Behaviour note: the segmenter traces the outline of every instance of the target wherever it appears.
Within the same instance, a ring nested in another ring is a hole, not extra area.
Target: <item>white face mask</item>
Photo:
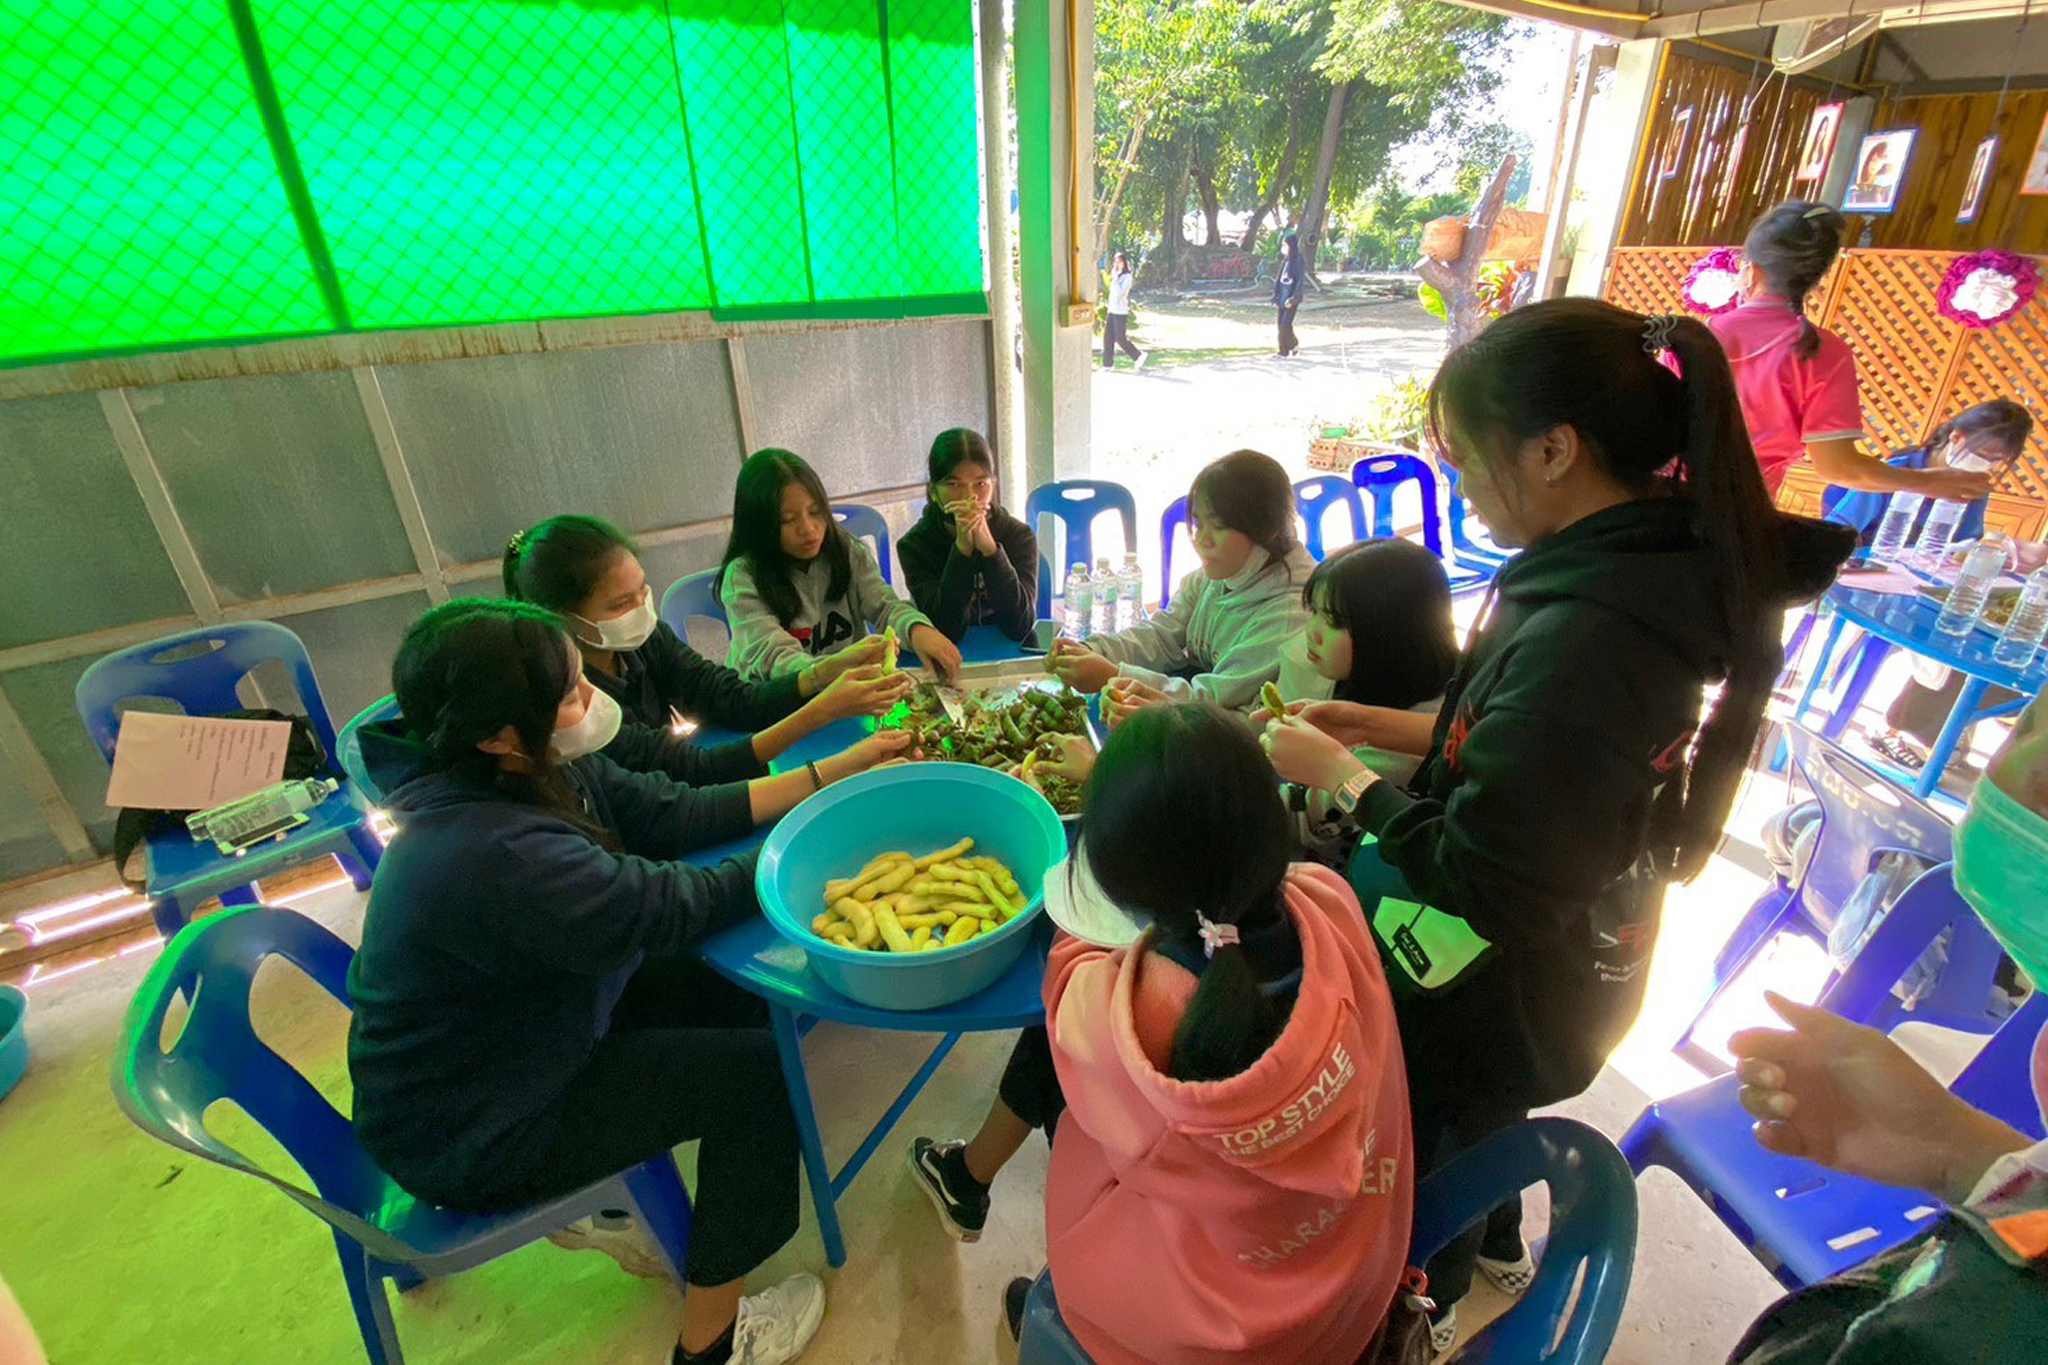
[[[1956,470],[1966,472],[1987,472],[1997,467],[1997,462],[1973,451],[1965,450],[1948,461],[1949,467]]]
[[[565,762],[596,752],[609,744],[618,733],[622,722],[622,712],[617,702],[605,691],[596,688],[582,718],[573,726],[556,729],[550,746],[557,761]]]
[[[598,634],[597,646],[613,652],[629,652],[642,646],[655,631],[658,620],[650,592],[644,592],[638,606],[618,617],[595,622],[581,617],[576,618]]]

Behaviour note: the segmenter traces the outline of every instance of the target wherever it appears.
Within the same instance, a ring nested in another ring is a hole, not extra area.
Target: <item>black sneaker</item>
[[[1021,1329],[1029,1295],[1035,1282],[1031,1277],[1018,1277],[1008,1282],[1004,1294],[1004,1307],[1006,1322],[1013,1342],[1021,1342]]]
[[[935,1143],[931,1138],[914,1138],[908,1153],[909,1163],[917,1182],[940,1215],[943,1228],[957,1240],[967,1243],[978,1242],[985,1226],[991,1202],[988,1187],[975,1180],[965,1167],[963,1141]]]

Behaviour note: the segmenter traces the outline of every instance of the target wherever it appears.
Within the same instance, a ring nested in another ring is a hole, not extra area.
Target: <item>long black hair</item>
[[[1796,352],[1803,357],[1815,356],[1821,343],[1819,333],[1805,312],[1806,297],[1822,281],[1839,253],[1848,222],[1843,215],[1828,205],[1812,201],[1797,200],[1780,203],[1759,217],[1751,226],[1742,246],[1743,254],[1771,290],[1786,297],[1801,320],[1801,333]]]
[[[1152,920],[1166,941],[1199,946],[1198,915],[1251,932],[1287,918],[1281,899],[1290,849],[1289,821],[1269,762],[1243,721],[1205,703],[1148,707],[1122,723],[1104,746],[1088,780],[1080,824],[1080,844],[1098,884],[1116,904]],[[1287,1009],[1263,993],[1242,948],[1218,948],[1174,1035],[1169,1074],[1186,1081],[1218,1080],[1242,1073],[1270,1047],[1286,1023]]]
[[[791,576],[798,564],[781,549],[781,502],[786,487],[799,484],[825,512],[826,530],[821,556],[829,571],[828,598],[843,598],[851,583],[851,539],[831,514],[831,502],[818,475],[803,459],[786,449],[768,448],[756,452],[743,464],[736,481],[731,531],[721,562],[720,585],[734,563],[744,558],[761,596],[782,627],[790,626],[802,606]]]
[[[584,603],[620,554],[638,554],[637,545],[621,531],[600,519],[579,515],[561,515],[547,519],[511,537],[503,557],[502,574],[505,595],[512,600],[528,602],[559,612],[572,612]]]
[[[1976,439],[1979,443],[1995,446],[2003,453],[1996,460],[2001,466],[2010,462],[2022,453],[2033,428],[2033,417],[2024,406],[2010,399],[1992,399],[1966,409],[1939,425],[1926,442],[1928,453],[1939,453],[1953,435]]]
[[[1571,298],[1536,303],[1507,314],[1445,360],[1428,393],[1429,432],[1441,445],[1446,429],[1456,430],[1476,458],[1495,468],[1509,464],[1519,444],[1560,427],[1572,427],[1600,471],[1639,497],[1668,492],[1688,498],[1695,533],[1709,553],[1732,641],[1725,685],[1698,733],[1682,802],[1667,829],[1675,872],[1689,880],[1717,849],[1746,762],[1756,742],[1774,680],[1782,666],[1782,612],[1790,593],[1785,545],[1746,427],[1726,354],[1704,323],[1689,317],[1650,319],[1593,299]],[[1647,337],[1666,335],[1684,378],[1651,353]]]
[[[1191,515],[1204,506],[1224,528],[1241,532],[1283,566],[1297,545],[1293,484],[1281,464],[1256,450],[1238,449],[1204,467],[1194,479],[1188,500]]]
[[[970,428],[956,427],[942,431],[934,438],[928,454],[928,486],[935,486],[949,478],[964,464],[976,464],[987,470],[992,482],[998,477],[994,451],[985,436]],[[998,506],[1001,500],[992,498],[991,507]],[[939,507],[937,500],[931,499],[932,506]]]
[[[1444,694],[1460,656],[1452,618],[1452,593],[1443,563],[1425,547],[1397,538],[1364,541],[1334,553],[1315,568],[1303,591],[1303,605],[1350,635],[1352,642],[1351,676],[1336,683],[1336,699],[1405,710]]]
[[[468,598],[431,608],[408,628],[392,665],[392,687],[410,736],[426,750],[426,768],[494,788],[513,800],[546,808],[608,847],[618,846],[611,833],[591,821],[555,761],[551,747],[558,710],[582,671],[571,640],[554,613],[523,602]],[[509,770],[477,746],[509,727],[516,733],[528,763],[522,771]]]

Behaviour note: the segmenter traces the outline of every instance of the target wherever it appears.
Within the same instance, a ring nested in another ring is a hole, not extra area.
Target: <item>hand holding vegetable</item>
[[[832,654],[822,657],[811,667],[820,684],[827,685],[844,673],[858,668],[881,665],[886,644],[884,637],[878,634],[872,634]]]
[[[1336,789],[1362,769],[1363,764],[1343,743],[1302,717],[1291,716],[1269,722],[1260,741],[1281,778],[1305,787],[1327,790]]]
[[[892,709],[915,686],[915,680],[903,672],[886,672],[878,666],[851,669],[833,680],[811,704],[833,719],[847,719],[862,716],[880,716]]]
[[[1147,707],[1169,702],[1167,694],[1138,679],[1118,675],[1111,680],[1103,694],[1103,712],[1107,726],[1113,730],[1126,719]]]
[[[840,775],[851,775],[897,759],[912,757],[916,738],[908,732],[897,730],[879,730],[854,744],[839,756],[849,764],[849,772]]]
[[[1116,664],[1078,643],[1063,638],[1055,642],[1053,652],[1047,656],[1047,667],[1065,684],[1084,694],[1098,694],[1117,674]]]

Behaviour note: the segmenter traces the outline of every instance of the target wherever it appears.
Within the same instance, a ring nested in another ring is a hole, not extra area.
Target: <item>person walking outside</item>
[[[1299,352],[1300,344],[1292,324],[1305,290],[1306,271],[1297,235],[1291,232],[1284,236],[1280,269],[1274,285],[1273,300],[1277,310],[1278,356],[1287,357]]]
[[[1142,370],[1149,357],[1148,353],[1139,351],[1128,338],[1128,319],[1134,275],[1126,253],[1119,251],[1113,257],[1104,330],[1102,364],[1105,369],[1114,369],[1117,347],[1136,361],[1135,369]]]

